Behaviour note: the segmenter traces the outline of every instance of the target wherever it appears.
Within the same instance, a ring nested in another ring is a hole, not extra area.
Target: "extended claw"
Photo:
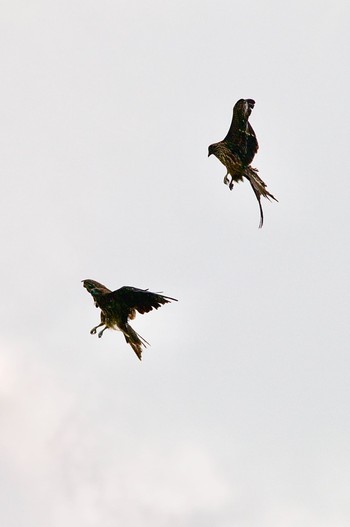
[[[228,185],[229,183],[228,178],[229,174],[228,171],[223,180],[223,181],[225,185]]]
[[[108,329],[106,325],[98,334],[98,338],[101,338],[103,336],[103,332],[107,329]]]
[[[100,323],[99,325],[95,327],[90,330],[90,334],[92,335],[96,334],[96,332],[97,328],[98,328],[104,325],[104,323]]]

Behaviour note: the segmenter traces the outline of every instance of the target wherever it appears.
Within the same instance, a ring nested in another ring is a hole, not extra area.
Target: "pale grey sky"
[[[347,148],[349,133],[348,2],[336,1],[207,1],[13,0],[0,2],[1,106],[1,198],[2,281],[0,380],[0,524],[9,527],[233,527],[348,527],[350,521],[349,238],[350,175]],[[113,289],[126,285],[161,291],[180,300],[133,321],[133,327],[152,344],[140,363],[119,332],[106,332],[101,341],[88,334],[100,317],[80,280],[92,277]],[[259,209],[249,183],[237,184],[231,193],[222,182],[225,170],[215,157],[207,158],[207,145],[222,139],[228,130],[233,104],[241,97],[257,101],[251,119],[261,147],[253,163],[279,203],[264,202],[265,226],[258,231]]]

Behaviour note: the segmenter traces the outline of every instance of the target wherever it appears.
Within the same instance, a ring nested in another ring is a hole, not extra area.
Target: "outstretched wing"
[[[159,293],[154,293],[149,291],[128,286],[125,286],[111,293],[104,299],[107,301],[116,303],[123,312],[131,319],[135,317],[137,311],[142,314],[149,312],[153,309],[157,309],[161,306],[172,301],[178,301],[171,297],[165,296]]]
[[[251,163],[258,149],[258,142],[254,131],[248,120],[252,110],[255,105],[255,101],[251,99],[240,99],[235,105],[233,109],[233,115],[230,128],[224,140],[224,141],[228,143],[232,152],[239,156],[243,164],[248,165]]]

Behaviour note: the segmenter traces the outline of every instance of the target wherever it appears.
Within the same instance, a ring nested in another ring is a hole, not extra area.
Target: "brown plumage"
[[[113,292],[101,284],[93,280],[87,279],[83,281],[83,285],[93,297],[95,306],[101,309],[101,323],[95,327],[91,329],[90,333],[95,334],[98,327],[105,326],[98,334],[98,338],[102,337],[103,333],[106,329],[118,329],[123,332],[126,341],[132,348],[141,361],[142,347],[150,344],[138,334],[134,330],[128,323],[128,321],[134,319],[137,312],[144,314],[165,304],[177,300],[173,298],[165,296],[159,293],[153,293],[149,291],[127,286],[121,288]]]
[[[214,154],[227,169],[227,173],[224,178],[224,183],[229,185],[230,190],[232,190],[235,182],[242,181],[244,177],[249,181],[258,201],[260,213],[260,221],[259,228],[262,228],[264,216],[261,201],[261,195],[269,199],[278,200],[266,190],[266,185],[257,173],[257,169],[252,168],[250,165],[259,147],[257,139],[254,131],[248,120],[255,103],[253,99],[240,99],[235,105],[233,109],[233,116],[229,131],[223,141],[210,145],[208,151],[208,156]],[[229,182],[228,176],[231,176],[231,181]]]

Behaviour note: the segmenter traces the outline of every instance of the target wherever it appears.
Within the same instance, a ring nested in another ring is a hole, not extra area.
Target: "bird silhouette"
[[[258,176],[257,169],[250,166],[259,147],[255,133],[251,125],[248,120],[256,101],[249,99],[240,99],[234,106],[231,124],[228,132],[226,136],[222,141],[210,145],[208,149],[208,156],[215,155],[226,168],[227,172],[224,178],[224,182],[232,191],[235,182],[242,181],[245,177],[250,183],[258,201],[260,213],[260,218],[259,229],[263,226],[264,217],[261,202],[261,196],[278,201],[272,194],[267,191],[265,182]],[[232,181],[229,181],[229,175]]]
[[[102,330],[97,334],[100,339],[106,329],[119,329],[124,335],[126,341],[132,348],[141,361],[142,347],[146,347],[149,343],[137,333],[128,323],[128,321],[134,319],[137,312],[144,314],[163,305],[172,301],[178,301],[174,298],[165,296],[159,293],[155,293],[145,290],[127,286],[122,287],[116,291],[112,291],[96,281],[90,279],[82,280],[83,285],[92,296],[96,307],[101,308],[100,320],[102,321],[97,326],[91,329],[90,333],[95,335],[98,328],[104,326]]]

